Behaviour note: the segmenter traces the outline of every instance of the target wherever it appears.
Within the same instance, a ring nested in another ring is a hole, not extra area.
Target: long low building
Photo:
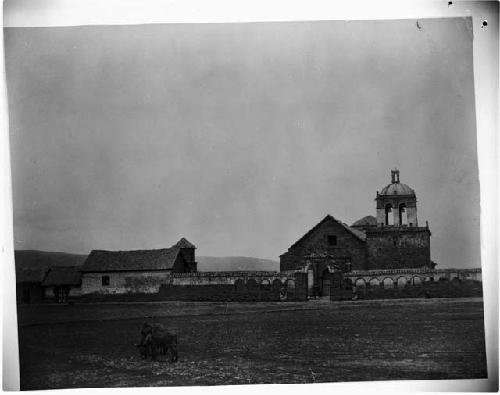
[[[51,266],[49,269],[42,283],[44,290],[44,297],[48,300],[53,300],[59,303],[66,303],[70,297],[81,296],[81,275],[80,268],[75,266]]]
[[[157,292],[161,284],[166,284],[171,273],[189,273],[197,271],[197,264],[195,258],[195,246],[183,237],[170,248],[147,250],[117,251],[93,250],[86,259],[81,269],[82,275],[82,284],[81,291],[83,295],[95,293],[100,294],[143,293],[152,293]]]

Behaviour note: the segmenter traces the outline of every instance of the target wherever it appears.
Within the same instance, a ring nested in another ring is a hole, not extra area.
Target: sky
[[[328,213],[349,224],[366,215],[375,215],[375,193],[390,182],[390,169],[399,168],[401,181],[416,190],[419,225],[428,221],[431,232],[431,257],[441,267],[478,267],[480,263],[479,222],[479,195],[473,77],[471,20],[463,18],[386,21],[349,21],[97,26],[5,29],[5,50],[9,109],[15,248],[87,253],[94,249],[120,250],[168,247],[184,236],[198,247],[197,254],[219,256],[239,255],[276,259]]]

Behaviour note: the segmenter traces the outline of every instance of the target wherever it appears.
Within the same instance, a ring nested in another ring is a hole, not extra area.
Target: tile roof
[[[44,279],[48,268],[44,266],[45,267],[31,268],[16,268],[16,283],[30,282],[33,283],[41,283]]]
[[[178,255],[183,248],[197,248],[183,236],[176,244],[169,248],[148,250],[118,251],[94,250],[88,256],[81,269],[82,272],[128,271],[161,270],[172,270]]]
[[[167,270],[172,269],[176,259],[181,249],[175,245],[174,247],[161,249],[149,250],[121,251],[115,251],[93,250],[89,255],[82,267],[82,272],[126,271],[143,270]]]
[[[79,271],[80,267],[72,266],[55,266],[50,268],[42,283],[43,286],[68,285],[79,285],[81,282],[81,272]]]

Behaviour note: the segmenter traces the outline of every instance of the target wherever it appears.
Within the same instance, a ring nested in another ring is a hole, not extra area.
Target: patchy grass
[[[32,306],[19,308],[20,331],[21,389],[36,389],[84,387],[167,386],[265,383],[298,383],[405,379],[449,379],[486,377],[486,367],[482,299],[429,300],[408,299],[385,301],[280,303],[183,303],[179,302],[64,306]],[[138,340],[140,325],[149,315],[179,334],[179,363],[142,361],[134,345]]]

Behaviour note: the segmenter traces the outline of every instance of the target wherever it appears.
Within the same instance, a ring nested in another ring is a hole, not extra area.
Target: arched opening
[[[393,225],[394,223],[394,221],[392,213],[392,204],[388,203],[385,207],[385,225]]]
[[[399,206],[399,224],[402,225],[408,225],[408,218],[407,214],[406,205],[405,203],[401,203]]]
[[[380,282],[377,278],[373,278],[369,281],[370,287],[378,287],[380,286]]]
[[[407,281],[406,277],[399,277],[397,280],[397,286],[398,288],[402,288],[406,287],[407,283]]]
[[[390,289],[394,287],[394,282],[392,278],[387,277],[386,279],[385,277],[382,283],[384,289]]]
[[[366,283],[364,279],[362,278],[360,278],[355,281],[355,285],[356,289],[366,288]]]
[[[281,281],[279,279],[275,279],[272,284],[274,289],[280,289],[282,285]]]
[[[412,279],[412,285],[415,286],[421,285],[422,281],[420,277],[418,276],[414,276]]]
[[[314,290],[314,268],[311,266],[309,266],[307,270],[307,282],[308,296],[313,296]]]
[[[261,286],[262,288],[266,289],[270,288],[270,281],[268,279],[264,279],[263,281],[262,279]]]
[[[247,288],[250,289],[255,289],[259,286],[258,285],[255,279],[249,279],[247,282]]]
[[[323,270],[321,277],[321,296],[330,296],[330,294],[332,283],[332,277],[328,268],[327,268]]]
[[[234,283],[235,288],[237,292],[242,292],[246,291],[246,287],[243,279],[237,279]]]
[[[339,271],[331,273],[331,282],[330,287],[333,288],[340,288],[342,287],[343,277],[344,279],[342,272],[337,272]]]

